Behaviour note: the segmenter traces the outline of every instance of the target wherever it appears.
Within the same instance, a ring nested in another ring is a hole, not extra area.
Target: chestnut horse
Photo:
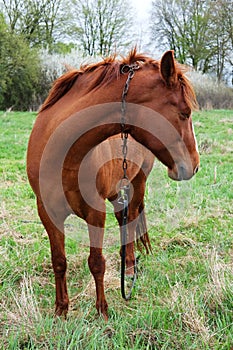
[[[102,252],[105,218],[105,199],[112,200],[120,226],[122,213],[119,208],[116,199],[120,181],[122,177],[122,166],[118,156],[112,160],[114,136],[122,132],[122,91],[127,90],[124,129],[132,138],[145,147],[167,167],[169,177],[174,180],[188,180],[197,172],[199,165],[199,157],[192,122],[191,113],[196,105],[195,95],[181,65],[175,62],[173,51],[167,51],[159,62],[133,51],[125,59],[117,60],[114,56],[96,64],[84,66],[77,70],[66,73],[56,81],[48,97],[40,110],[31,134],[28,147],[27,162],[28,178],[37,198],[38,213],[50,239],[52,259],[56,285],[56,315],[66,315],[68,308],[68,296],[66,282],[66,258],[64,244],[64,221],[71,212],[87,221],[90,243],[89,267],[96,283],[96,309],[107,320],[107,304],[104,292],[104,283],[105,261]],[[132,193],[129,205],[128,222],[129,240],[127,256],[132,260],[132,244],[139,214],[143,211],[143,198],[146,179],[154,162],[148,152],[138,160],[129,159],[130,163],[128,176],[131,181]],[[107,154],[103,164],[101,159],[103,152]],[[128,267],[132,267],[132,261],[128,261]],[[132,147],[136,147],[137,143],[133,140]]]

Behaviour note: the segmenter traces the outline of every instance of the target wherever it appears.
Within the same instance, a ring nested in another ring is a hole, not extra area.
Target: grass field
[[[148,181],[146,193],[146,204],[149,230],[154,254],[140,257],[139,275],[132,300],[125,302],[120,295],[119,256],[119,233],[112,212],[108,209],[105,256],[107,261],[106,284],[106,295],[109,306],[109,322],[106,323],[96,315],[94,285],[87,265],[88,249],[86,243],[86,227],[82,222],[73,218],[68,220],[66,246],[68,261],[68,285],[71,303],[67,321],[53,318],[55,290],[50,258],[50,250],[47,236],[37,216],[34,196],[27,181],[25,170],[25,157],[28,137],[35,118],[35,113],[0,113],[0,270],[0,349],[122,349],[158,349],[181,350],[233,349],[233,141],[233,111],[197,111],[193,118],[201,156],[201,170],[191,181],[179,183],[169,180],[164,166],[156,162]]]

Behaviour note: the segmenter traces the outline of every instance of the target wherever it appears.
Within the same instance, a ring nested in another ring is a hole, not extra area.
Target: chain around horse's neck
[[[121,69],[121,73],[124,74],[128,74],[128,76],[122,93],[122,97],[121,101],[122,103],[121,110],[122,114],[121,121],[121,125],[122,133],[124,132],[125,128],[125,124],[126,102],[126,98],[128,93],[130,82],[134,76],[136,70],[137,70],[141,67],[135,63],[131,65],[123,65]]]
[[[126,300],[130,300],[131,296],[136,280],[137,274],[136,260],[135,258],[134,273],[133,280],[131,288],[128,294],[126,296],[125,289],[125,268],[126,252],[127,236],[128,234],[127,229],[128,213],[128,209],[130,194],[130,184],[129,180],[127,176],[127,152],[128,148],[127,143],[128,137],[128,133],[126,129],[126,98],[128,93],[130,82],[135,74],[135,70],[137,70],[140,68],[136,63],[132,65],[126,65],[122,66],[121,71],[122,74],[128,74],[128,76],[122,93],[121,118],[121,137],[123,142],[122,146],[123,164],[122,163],[123,171],[123,176],[120,187],[120,197],[118,201],[119,203],[123,204],[122,217],[121,243],[121,291],[122,297]]]
[[[122,149],[123,157],[123,163],[124,179],[127,179],[127,173],[126,175],[127,166],[127,162],[126,158],[127,154],[127,145],[128,133],[126,129],[125,130],[126,122],[126,98],[128,93],[130,82],[134,76],[135,72],[135,70],[137,70],[141,67],[135,63],[131,65],[123,65],[121,69],[121,73],[124,74],[128,74],[128,76],[122,93],[121,106],[121,137],[123,141]]]

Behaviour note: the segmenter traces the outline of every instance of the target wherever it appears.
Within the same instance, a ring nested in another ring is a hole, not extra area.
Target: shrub
[[[227,86],[223,83],[218,83],[216,80],[209,76],[200,73],[195,71],[189,73],[189,77],[194,87],[199,105],[201,109],[233,109],[233,89]]]
[[[91,58],[86,58],[84,59],[82,54],[78,49],[72,48],[69,53],[63,54],[55,53],[51,53],[47,50],[40,50],[39,54],[41,63],[41,67],[39,80],[39,84],[35,101],[35,108],[33,109],[38,109],[43,102],[47,96],[54,80],[63,74],[67,69],[72,68],[79,68],[81,63],[90,59]],[[93,57],[91,59],[93,62]]]
[[[0,73],[0,109],[12,108],[16,110],[25,110],[30,109],[32,102],[36,92],[36,88],[38,85],[39,69],[40,71],[39,59],[36,51],[32,50],[22,37],[9,31],[1,18],[0,19]]]

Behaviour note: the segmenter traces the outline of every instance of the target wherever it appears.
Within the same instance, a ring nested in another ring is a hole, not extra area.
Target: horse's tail
[[[144,203],[142,203],[139,208],[139,215],[138,222],[136,228],[136,241],[137,247],[141,252],[142,250],[142,244],[146,250],[147,255],[148,254],[153,251],[152,250],[152,249],[149,237],[147,230],[146,215],[145,217]]]

